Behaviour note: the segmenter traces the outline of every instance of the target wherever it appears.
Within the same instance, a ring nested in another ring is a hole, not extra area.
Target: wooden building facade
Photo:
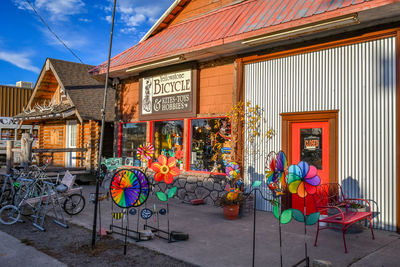
[[[52,166],[71,168],[84,167],[90,171],[97,167],[98,147],[101,124],[101,113],[104,91],[104,85],[91,77],[88,72],[93,66],[55,59],[47,58],[40,74],[32,95],[24,111],[13,118],[24,123],[39,125],[37,152],[41,162],[45,156],[52,156]],[[103,155],[112,157],[113,137],[114,104],[115,94],[113,88],[109,88],[106,112],[106,123]]]

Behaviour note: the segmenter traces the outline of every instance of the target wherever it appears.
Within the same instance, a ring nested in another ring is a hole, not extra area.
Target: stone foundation
[[[226,176],[220,175],[195,174],[189,173],[183,173],[178,176],[174,178],[174,182],[172,184],[168,185],[163,182],[154,182],[154,172],[148,172],[148,177],[154,184],[154,191],[158,192],[159,191],[165,192],[168,189],[176,186],[178,190],[177,191],[176,197],[185,202],[189,202],[194,199],[204,199],[205,204],[215,205],[218,198],[225,194],[224,190],[227,182]]]

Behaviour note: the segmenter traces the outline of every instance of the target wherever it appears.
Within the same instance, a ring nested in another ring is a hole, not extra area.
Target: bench
[[[320,217],[317,225],[318,225],[314,246],[317,246],[319,231],[325,229],[337,229],[337,227],[331,226],[336,224],[341,226],[345,252],[346,253],[348,252],[346,244],[345,234],[348,228],[355,223],[367,219],[369,222],[372,235],[372,239],[374,239],[371,208],[370,204],[367,200],[359,198],[346,198],[343,193],[341,186],[336,183],[328,183],[318,186],[317,192],[313,196],[316,210],[322,214],[326,214],[326,217]],[[367,211],[359,211],[349,208],[352,203],[367,205]],[[322,223],[327,226],[321,226]]]

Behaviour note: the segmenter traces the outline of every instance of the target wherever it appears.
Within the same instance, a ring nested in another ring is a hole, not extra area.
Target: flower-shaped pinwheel
[[[237,177],[240,172],[239,164],[235,162],[228,162],[226,166],[225,172],[226,172],[227,177],[228,177],[233,180],[236,180]]]
[[[137,150],[137,158],[141,161],[147,161],[151,159],[154,153],[154,146],[149,143],[145,143],[147,144],[142,145],[141,144]]]
[[[297,193],[299,197],[305,198],[308,194],[312,194],[316,193],[317,189],[316,187],[320,184],[321,181],[319,176],[317,174],[317,169],[315,166],[309,165],[306,162],[302,161],[295,165],[291,165],[289,168],[289,172],[287,182],[289,185],[289,191],[294,194]]]
[[[269,153],[266,162],[265,170],[266,174],[267,184],[269,188],[272,192],[274,197],[280,196],[284,193],[282,189],[286,184],[285,180],[287,175],[287,161],[284,152],[280,151],[277,154],[274,152]]]
[[[154,162],[151,167],[156,173],[154,177],[157,182],[163,181],[163,179],[166,184],[171,184],[173,181],[173,177],[179,175],[180,171],[178,167],[176,167],[177,161],[174,157],[170,157],[169,159],[164,155],[160,155],[158,158],[158,162]]]

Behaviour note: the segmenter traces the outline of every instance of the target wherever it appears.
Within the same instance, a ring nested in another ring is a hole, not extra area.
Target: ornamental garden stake
[[[287,220],[285,216],[282,216],[281,203],[281,197],[284,193],[284,189],[286,185],[286,178],[288,171],[286,156],[281,150],[277,153],[271,151],[267,157],[265,167],[267,187],[271,190],[273,197],[273,201],[271,202],[274,206],[273,211],[279,222],[279,233],[280,255],[280,265],[283,266],[282,247],[281,222],[285,222]],[[275,207],[279,207],[278,209]]]

